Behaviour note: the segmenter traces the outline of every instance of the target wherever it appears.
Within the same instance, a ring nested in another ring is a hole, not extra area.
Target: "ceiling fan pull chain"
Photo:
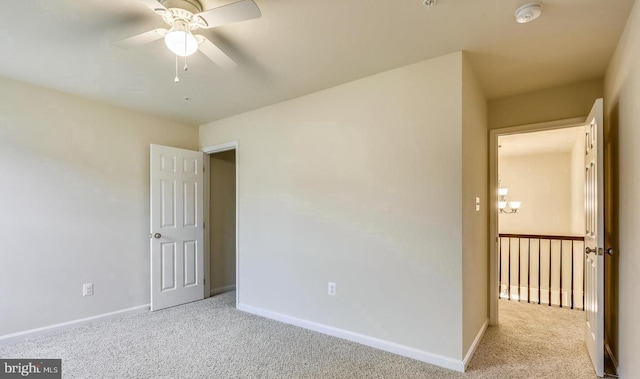
[[[185,54],[184,59],[184,71],[186,71],[188,70],[187,61],[187,55]],[[187,35],[185,32],[184,45],[184,49],[185,53],[187,52]]]
[[[174,81],[175,83],[179,83],[178,72],[178,55],[176,55],[175,62],[175,77]]]

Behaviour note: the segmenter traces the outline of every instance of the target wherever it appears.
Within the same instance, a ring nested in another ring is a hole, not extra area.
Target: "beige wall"
[[[507,187],[509,192],[506,198],[510,201],[522,201],[522,205],[516,214],[499,214],[499,233],[557,235],[572,235],[573,218],[572,213],[573,194],[572,173],[572,152],[555,152],[551,153],[524,155],[508,155],[499,157],[498,170],[503,187]],[[583,208],[580,212],[585,213]]]
[[[218,293],[228,289],[236,283],[236,220],[235,216],[236,208],[236,182],[235,149],[210,155],[210,259],[210,288],[212,293]]]
[[[476,79],[474,73],[465,55],[462,74],[463,79],[462,138],[462,200],[463,276],[463,336],[462,355],[465,356],[483,325],[488,319],[488,209],[489,205],[488,192],[488,139],[487,116],[487,101]],[[476,196],[480,198],[480,210],[476,212],[475,203]]]
[[[606,247],[613,247],[617,253],[612,257],[607,257],[605,261],[606,289],[605,293],[607,313],[605,317],[606,329],[605,337],[618,361],[621,378],[636,378],[640,373],[640,325],[637,320],[640,313],[640,282],[637,278],[640,271],[640,254],[637,237],[640,226],[640,167],[640,99],[640,5],[636,2],[605,77],[605,171]]]
[[[198,132],[196,127],[155,117],[0,77],[0,174],[3,179],[0,188],[0,214],[0,304],[0,336],[30,329],[142,305],[149,304],[149,145],[153,143],[193,149],[197,148]],[[93,281],[95,295],[82,298],[82,284]]]
[[[462,132],[462,53],[456,53],[382,73],[299,98],[200,126],[200,144],[205,147],[238,139],[237,163],[239,167],[239,216],[240,304],[388,341],[425,352],[458,360],[462,358]],[[337,282],[337,296],[327,296],[328,281]]]
[[[493,99],[488,102],[488,108],[489,128],[492,129],[573,118],[578,117],[586,117],[589,113],[595,100],[603,96],[603,82],[601,78],[565,86],[532,92],[499,99]]]

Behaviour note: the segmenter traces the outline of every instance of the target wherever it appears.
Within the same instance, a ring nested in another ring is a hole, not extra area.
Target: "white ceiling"
[[[499,136],[498,140],[499,150],[499,157],[553,153],[571,152],[578,141],[584,141],[584,126],[574,127],[536,132]]]
[[[393,68],[461,50],[467,50],[487,97],[496,98],[603,76],[634,0],[545,0],[542,17],[529,24],[517,24],[512,14],[525,0],[442,0],[430,10],[424,7],[421,0],[255,0],[262,12],[261,18],[202,32],[240,64],[232,71],[223,71],[198,53],[189,59],[190,71],[181,74],[181,82],[174,85],[174,58],[161,41],[126,51],[112,44],[119,39],[154,28],[165,26],[160,17],[136,0],[2,0],[3,21],[0,25],[0,75],[122,105],[127,107],[199,124],[303,95]],[[230,0],[206,0],[206,8]],[[184,96],[194,99],[185,103]]]

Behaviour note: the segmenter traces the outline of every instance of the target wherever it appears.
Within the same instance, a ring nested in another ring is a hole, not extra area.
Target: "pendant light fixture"
[[[518,210],[521,206],[521,201],[506,201],[506,197],[508,193],[508,188],[501,187],[501,182],[499,179],[498,198],[498,208],[500,213],[509,214],[517,213]]]

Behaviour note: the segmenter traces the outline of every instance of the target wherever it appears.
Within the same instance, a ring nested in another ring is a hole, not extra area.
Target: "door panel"
[[[197,220],[198,216],[197,207],[198,203],[196,199],[198,195],[198,187],[196,182],[189,182],[185,181],[183,184],[183,227],[196,227]]]
[[[161,291],[171,290],[175,289],[176,263],[176,254],[175,243],[162,243],[161,246],[162,261],[161,264]]]
[[[184,282],[183,284],[185,287],[192,286],[197,284],[197,266],[198,266],[196,262],[197,258],[197,241],[184,241],[183,247]]]
[[[199,152],[151,144],[150,197],[151,253],[151,309],[156,310],[204,299],[203,221],[203,154]]]
[[[586,316],[585,333],[585,342],[596,373],[601,378],[604,374],[604,250],[604,180],[603,169],[604,165],[603,144],[603,110],[602,99],[597,99],[587,120],[588,123],[585,128],[585,236],[585,312]]]
[[[175,198],[175,181],[160,180],[162,190],[161,191],[161,211],[160,211],[162,219],[161,224],[162,227],[175,227],[175,213],[176,209]]]

